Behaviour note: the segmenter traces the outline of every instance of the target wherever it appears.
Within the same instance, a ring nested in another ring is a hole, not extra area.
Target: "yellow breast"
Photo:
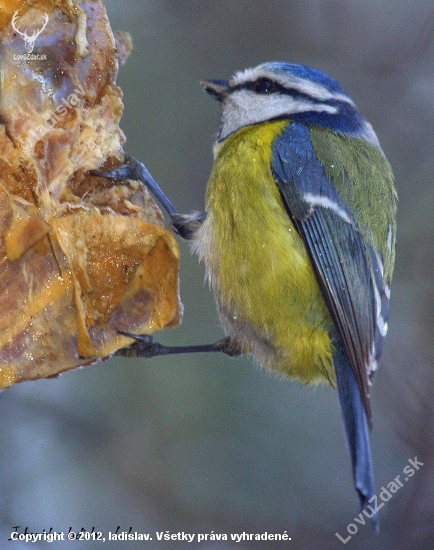
[[[333,380],[331,357],[332,349],[329,332],[332,328],[332,322],[314,275],[306,250],[286,211],[271,172],[271,143],[285,128],[287,121],[275,121],[241,129],[215,147],[215,160],[208,184],[206,196],[207,218],[197,236],[196,247],[205,261],[208,278],[214,291],[224,331],[259,363],[305,382],[317,382],[324,379]]]

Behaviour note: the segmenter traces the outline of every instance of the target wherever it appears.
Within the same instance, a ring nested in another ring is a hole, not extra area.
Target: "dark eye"
[[[266,78],[260,78],[253,83],[252,88],[253,91],[259,94],[269,94],[278,91],[278,85],[274,82]]]

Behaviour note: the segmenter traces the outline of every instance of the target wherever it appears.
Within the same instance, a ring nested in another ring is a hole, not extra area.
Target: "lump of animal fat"
[[[144,187],[136,181],[114,184],[108,180],[89,175],[88,171],[109,169],[123,162],[124,135],[119,127],[123,106],[121,89],[115,85],[118,67],[125,60],[132,46],[127,33],[113,34],[101,0],[37,0],[30,2],[10,1],[0,3],[0,61],[1,65],[0,128],[0,389],[21,381],[53,376],[63,371],[102,360],[132,341],[117,332],[147,333],[178,324],[182,316],[178,282],[179,250],[171,232],[165,228],[161,212]]]

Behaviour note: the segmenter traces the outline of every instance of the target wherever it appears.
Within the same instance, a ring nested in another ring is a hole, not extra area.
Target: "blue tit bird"
[[[214,149],[214,162],[207,187],[205,211],[189,215],[179,215],[142,164],[130,158],[124,166],[104,175],[118,180],[133,177],[146,183],[167,208],[178,234],[193,241],[193,248],[204,261],[208,280],[214,292],[219,315],[226,338],[215,345],[165,349],[148,336],[129,335],[137,340],[129,352],[120,350],[122,355],[147,356],[188,351],[223,351],[230,355],[247,354],[258,364],[303,383],[328,383],[337,388],[351,458],[354,483],[363,509],[374,498],[374,483],[369,436],[372,420],[370,404],[370,385],[383,349],[388,326],[390,289],[394,260],[397,198],[392,171],[372,127],[357,109],[353,101],[335,80],[318,70],[298,64],[271,62],[235,74],[229,81],[213,80],[203,82],[202,87],[222,106],[222,121]],[[371,508],[373,527],[378,530],[378,518]]]

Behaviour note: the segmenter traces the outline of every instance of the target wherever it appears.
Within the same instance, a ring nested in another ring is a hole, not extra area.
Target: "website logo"
[[[44,15],[42,26],[39,30],[37,29],[32,31],[32,34],[28,35],[26,30],[22,32],[17,24],[18,15],[18,11],[15,11],[11,22],[13,28],[23,39],[25,43],[25,49],[28,54],[32,54],[35,44],[38,37],[43,31],[48,23],[49,19],[47,12]]]

